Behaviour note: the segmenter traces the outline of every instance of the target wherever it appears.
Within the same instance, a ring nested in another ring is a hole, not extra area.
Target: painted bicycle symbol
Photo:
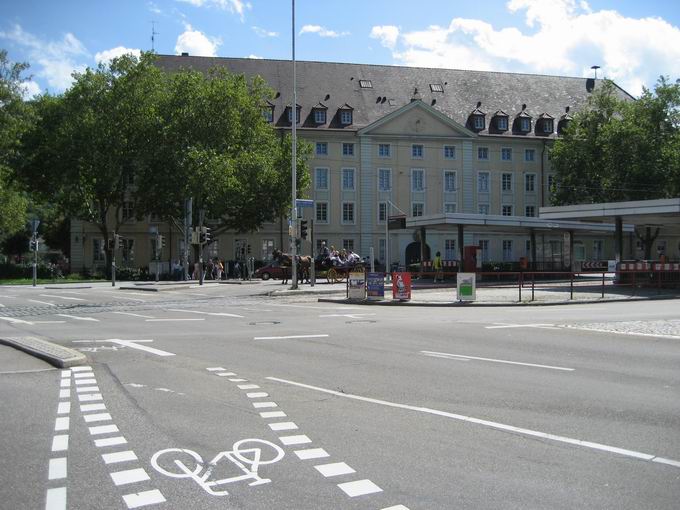
[[[253,480],[247,485],[254,486],[270,483],[270,479],[260,477],[258,471],[260,466],[278,462],[286,454],[279,446],[265,440],[257,439],[244,439],[234,443],[231,451],[219,452],[206,466],[203,459],[199,454],[192,450],[176,448],[170,448],[156,452],[151,459],[151,464],[159,473],[172,478],[191,478],[210,495],[217,496],[225,496],[229,494],[227,490],[216,490],[212,488],[245,480]],[[229,462],[238,468],[241,474],[216,480],[209,480],[220,461]],[[263,457],[263,449],[269,453],[274,453],[273,458]],[[173,468],[168,468],[169,464]],[[162,457],[165,461],[161,462]]]

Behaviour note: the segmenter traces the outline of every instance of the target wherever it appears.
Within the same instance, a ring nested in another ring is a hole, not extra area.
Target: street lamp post
[[[292,263],[292,284],[291,289],[295,291],[298,287],[296,251],[297,221],[296,186],[296,135],[297,113],[296,88],[296,71],[295,48],[295,0],[292,0],[292,62],[293,84],[293,98],[291,106],[292,142],[292,205],[291,211],[292,233],[291,253]]]

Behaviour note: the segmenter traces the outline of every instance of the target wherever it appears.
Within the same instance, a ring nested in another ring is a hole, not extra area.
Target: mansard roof
[[[340,125],[332,106],[328,109],[333,121],[320,127],[314,124],[300,126],[321,130],[326,129],[360,130],[409,103],[416,88],[424,102],[459,124],[465,125],[474,105],[481,103],[490,111],[522,112],[522,104],[528,110],[547,113],[558,118],[568,105],[571,112],[579,111],[585,104],[592,91],[587,90],[586,83],[594,80],[583,78],[465,70],[305,61],[298,61],[296,66],[297,76],[297,101],[301,106],[301,119],[306,119],[319,102],[336,105],[353,105],[353,125],[349,127]],[[231,72],[251,76],[260,75],[277,94],[274,104],[282,110],[292,102],[292,66],[289,60],[158,55],[157,65],[168,71],[190,68],[204,72],[216,66],[225,67]],[[442,84],[443,92],[433,92],[428,84]],[[372,88],[361,88],[359,80],[371,80]],[[275,126],[285,128],[290,126],[284,119],[277,119]],[[633,98],[619,87],[617,91],[621,99]],[[489,134],[488,125],[480,134]],[[494,136],[514,136],[510,132]],[[602,80],[595,80],[595,87],[600,86]]]

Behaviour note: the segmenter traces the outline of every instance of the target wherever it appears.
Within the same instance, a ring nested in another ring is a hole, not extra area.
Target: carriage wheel
[[[342,281],[342,275],[340,275],[338,271],[334,268],[330,268],[327,272],[327,279],[328,283],[337,283]]]

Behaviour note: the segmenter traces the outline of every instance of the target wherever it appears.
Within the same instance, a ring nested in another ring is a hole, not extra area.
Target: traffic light
[[[206,244],[210,243],[211,239],[211,234],[210,230],[212,230],[208,227],[204,226],[200,228],[199,240],[200,244]]]
[[[308,221],[303,219],[304,220],[300,220],[300,236],[301,238],[306,240],[308,235]]]
[[[191,231],[191,244],[196,245],[200,243],[200,238],[199,233],[197,229]]]
[[[159,249],[160,249],[164,248],[166,244],[166,240],[164,236],[160,234],[158,236],[158,245]]]
[[[38,240],[35,238],[34,238],[30,240],[30,250],[33,251],[37,251],[38,249]]]
[[[250,255],[251,253],[251,246],[249,243],[247,246],[247,254]]]
[[[115,249],[121,249],[122,247],[123,240],[122,236],[118,234],[114,234],[114,243]]]

